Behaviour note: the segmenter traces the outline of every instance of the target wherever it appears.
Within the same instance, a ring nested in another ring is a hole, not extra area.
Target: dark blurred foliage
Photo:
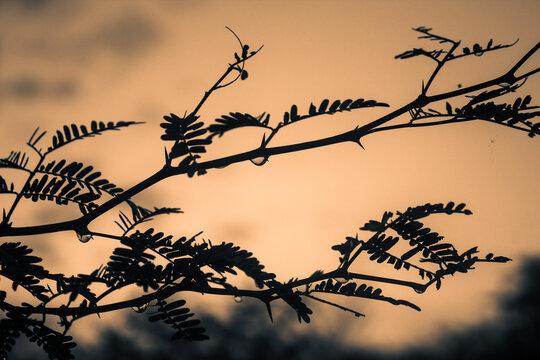
[[[435,349],[426,349],[418,348],[397,359],[481,359],[540,359],[540,258],[530,258],[522,265],[518,288],[500,301],[501,314],[495,321],[479,325],[461,332],[456,332],[441,338],[440,346]]]
[[[124,359],[239,359],[312,359],[425,360],[434,359],[540,359],[540,325],[540,257],[524,261],[517,289],[501,300],[501,314],[496,320],[457,332],[440,335],[438,345],[433,347],[417,347],[394,354],[354,348],[343,344],[338,339],[316,334],[298,334],[292,327],[297,315],[286,309],[277,309],[274,324],[270,323],[262,304],[247,301],[233,307],[230,319],[226,321],[207,315],[201,318],[212,340],[204,342],[170,342],[171,330],[162,324],[148,322],[145,315],[131,314],[128,319],[129,335],[111,330],[102,334],[102,339],[97,346],[87,346],[80,344],[75,351],[77,359],[119,360]],[[46,355],[28,341],[19,341],[12,355],[12,359],[45,359]]]

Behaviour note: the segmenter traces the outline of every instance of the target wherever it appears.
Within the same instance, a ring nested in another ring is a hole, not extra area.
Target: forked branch
[[[519,71],[540,48],[539,42],[503,74],[464,88],[431,95],[427,92],[446,63],[465,57],[499,50],[513,45],[494,45],[491,39],[485,47],[476,44],[455,55],[462,43],[433,33],[430,28],[419,27],[420,38],[451,46],[446,50],[413,49],[396,56],[403,59],[421,55],[435,60],[437,64],[417,98],[379,118],[337,135],[281,146],[271,146],[275,135],[296,121],[373,107],[389,107],[386,103],[362,98],[330,101],[326,98],[316,107],[312,102],[306,114],[300,114],[295,103],[277,124],[271,124],[269,113],[257,116],[233,111],[208,125],[199,119],[199,111],[213,93],[248,77],[245,64],[263,48],[252,51],[229,29],[237,39],[241,50],[214,84],[204,94],[193,110],[181,116],[171,114],[164,117],[162,140],[172,142],[171,148],[165,147],[165,162],[155,173],[126,190],[117,187],[90,166],[64,160],[43,163],[46,156],[58,148],[107,131],[138,124],[134,122],[92,122],[89,130],[84,126],[66,125],[53,136],[51,145],[45,151],[37,145],[46,133],[36,130],[27,143],[39,158],[35,167],[28,167],[28,156],[15,151],[0,161],[0,167],[25,172],[28,176],[20,189],[0,178],[0,194],[15,195],[15,199],[0,223],[0,237],[37,235],[69,230],[76,232],[83,243],[94,237],[101,237],[119,242],[106,264],[88,274],[68,277],[62,274],[51,274],[39,264],[43,259],[30,254],[34,251],[21,243],[7,242],[0,244],[0,276],[10,281],[14,290],[21,287],[37,299],[38,304],[15,305],[7,299],[7,293],[0,290],[0,308],[9,317],[0,321],[1,334],[11,340],[21,331],[31,338],[41,334],[40,340],[51,357],[58,355],[51,349],[60,348],[64,357],[69,357],[73,342],[65,335],[73,322],[84,316],[130,308],[142,313],[149,305],[155,310],[148,320],[166,322],[174,328],[174,339],[204,340],[208,338],[198,320],[188,319],[193,316],[183,300],[169,301],[177,293],[186,292],[258,299],[264,303],[272,320],[271,302],[282,299],[297,313],[299,321],[309,322],[312,311],[304,301],[308,298],[360,316],[364,314],[312,294],[324,293],[383,301],[420,310],[415,304],[388,296],[371,284],[384,284],[405,287],[421,293],[433,285],[438,289],[447,277],[470,272],[478,262],[506,262],[510,259],[490,253],[480,258],[477,246],[461,252],[439,234],[424,226],[422,218],[437,214],[472,214],[463,203],[427,204],[410,208],[400,213],[385,212],[380,220],[371,220],[359,229],[370,233],[366,241],[355,235],[332,247],[340,254],[338,265],[329,271],[317,271],[309,277],[280,282],[249,252],[231,243],[212,244],[210,240],[199,240],[200,233],[189,237],[183,236],[176,239],[153,229],[140,230],[140,225],[157,215],[179,213],[180,209],[163,207],[150,210],[132,203],[133,197],[166,178],[186,174],[190,177],[245,161],[261,165],[273,156],[349,142],[361,145],[361,139],[370,134],[389,130],[461,123],[478,119],[528,133],[531,138],[540,134],[540,124],[531,121],[540,115],[539,106],[531,105],[531,97],[518,98],[512,103],[494,103],[495,99],[518,90],[525,80],[539,72],[539,67],[518,76]],[[10,218],[23,196],[36,201],[55,200],[57,204],[77,203],[83,215],[72,220],[35,226],[14,227]],[[265,132],[259,146],[248,151],[202,162],[201,155],[216,137],[244,126],[258,127]],[[124,202],[131,207],[131,216],[121,211],[116,223],[122,231],[120,235],[93,231],[88,227],[92,222]],[[402,272],[408,271],[418,277],[417,281],[357,272],[354,267],[362,257]],[[127,300],[103,304],[108,296],[132,285],[140,287],[145,294]],[[426,107],[430,104],[466,95],[469,101],[459,109],[446,102],[444,111]],[[253,280],[257,289],[236,287],[228,278],[241,273]],[[47,316],[57,316],[64,331],[62,335],[44,326]],[[412,117],[398,123],[406,113]],[[31,315],[41,315],[41,320],[32,319]],[[102,193],[106,193],[108,200],[101,200]],[[95,288],[104,286],[105,290],[98,292]],[[52,305],[61,300],[63,306]],[[7,353],[0,347],[0,355]]]

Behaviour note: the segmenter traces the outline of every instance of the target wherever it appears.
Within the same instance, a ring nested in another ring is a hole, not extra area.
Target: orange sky
[[[2,122],[1,154],[7,155],[11,149],[20,150],[37,125],[51,132],[64,124],[127,120],[146,121],[146,124],[71,145],[56,156],[94,165],[110,180],[126,189],[159,168],[163,157],[160,122],[164,114],[189,112],[226,67],[238,45],[225,26],[231,27],[252,48],[264,43],[264,49],[248,65],[249,79],[214,94],[200,113],[207,123],[227,112],[269,113],[276,122],[294,102],[303,111],[324,99],[368,98],[389,103],[394,110],[415,98],[433,66],[427,59],[394,60],[394,55],[414,47],[434,45],[416,38],[410,27],[425,25],[464,44],[485,43],[492,37],[497,44],[521,40],[513,48],[447,66],[431,89],[438,92],[472,84],[503,73],[538,41],[540,3],[536,1],[185,1],[157,1],[73,2],[69,1],[0,3],[0,118]],[[166,232],[189,235],[204,229],[204,237],[216,242],[232,241],[253,252],[280,280],[309,275],[316,269],[330,269],[337,264],[337,256],[329,247],[356,233],[366,220],[379,218],[384,210],[397,210],[427,202],[466,202],[475,215],[435,218],[429,224],[462,249],[478,245],[484,250],[511,257],[516,261],[506,265],[486,264],[467,276],[459,276],[444,283],[442,289],[419,296],[400,289],[384,288],[388,294],[405,297],[423,307],[422,312],[359,300],[344,302],[369,316],[359,320],[328,307],[317,308],[312,327],[335,333],[346,320],[351,322],[346,339],[361,346],[405,346],[443,330],[496,317],[495,296],[512,288],[511,278],[523,257],[540,253],[537,235],[540,231],[538,183],[540,143],[520,133],[486,123],[473,123],[374,134],[363,139],[366,150],[347,144],[274,157],[261,168],[245,162],[193,179],[182,177],[170,179],[139,195],[136,200],[146,206],[179,206],[186,213],[156,222]],[[82,245],[70,234],[25,239],[54,270],[77,274],[107,261],[106,250],[115,245],[103,239]],[[366,109],[291,126],[275,139],[274,146],[340,133],[378,117],[387,109]],[[239,130],[213,143],[209,158],[249,150],[260,143],[261,131]],[[54,206],[24,206],[15,213],[15,225],[40,223],[75,217],[78,208],[57,210]],[[538,98],[540,87],[538,77],[529,79],[520,92]],[[91,226],[96,230],[109,230],[113,214]],[[536,55],[531,66],[540,64]]]

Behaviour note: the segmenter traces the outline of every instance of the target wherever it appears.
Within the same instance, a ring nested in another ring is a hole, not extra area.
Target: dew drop
[[[349,280],[349,279],[342,277],[338,277],[340,278],[334,278],[335,281],[341,284],[344,284],[348,282]]]
[[[253,164],[257,166],[261,166],[265,164],[266,163],[268,159],[265,157],[259,157],[251,159],[250,160]]]
[[[236,296],[235,295],[234,300],[236,303],[240,303],[243,302],[243,298],[240,296]]]
[[[146,303],[141,306],[139,307],[132,307],[132,310],[136,312],[137,313],[141,313],[145,312],[148,306],[148,304]]]
[[[419,294],[423,294],[425,291],[425,289],[414,288],[414,291]]]
[[[78,238],[81,243],[86,243],[93,239],[93,236],[89,234],[77,234]]]

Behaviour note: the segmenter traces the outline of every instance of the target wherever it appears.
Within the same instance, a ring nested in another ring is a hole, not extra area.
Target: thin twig
[[[422,91],[422,95],[426,95],[429,88],[435,78],[439,72],[446,63],[451,57],[453,53],[457,48],[460,44],[459,40],[458,42],[452,42],[453,44],[451,48],[446,54],[444,58],[440,61],[439,60],[436,68],[431,75],[425,86],[423,87]]]
[[[365,315],[361,313],[351,309],[335,303],[326,300],[310,295],[306,293],[300,293],[304,296],[320,302],[323,303],[333,306],[342,310],[346,312],[350,312],[354,314],[357,317],[365,317]]]

